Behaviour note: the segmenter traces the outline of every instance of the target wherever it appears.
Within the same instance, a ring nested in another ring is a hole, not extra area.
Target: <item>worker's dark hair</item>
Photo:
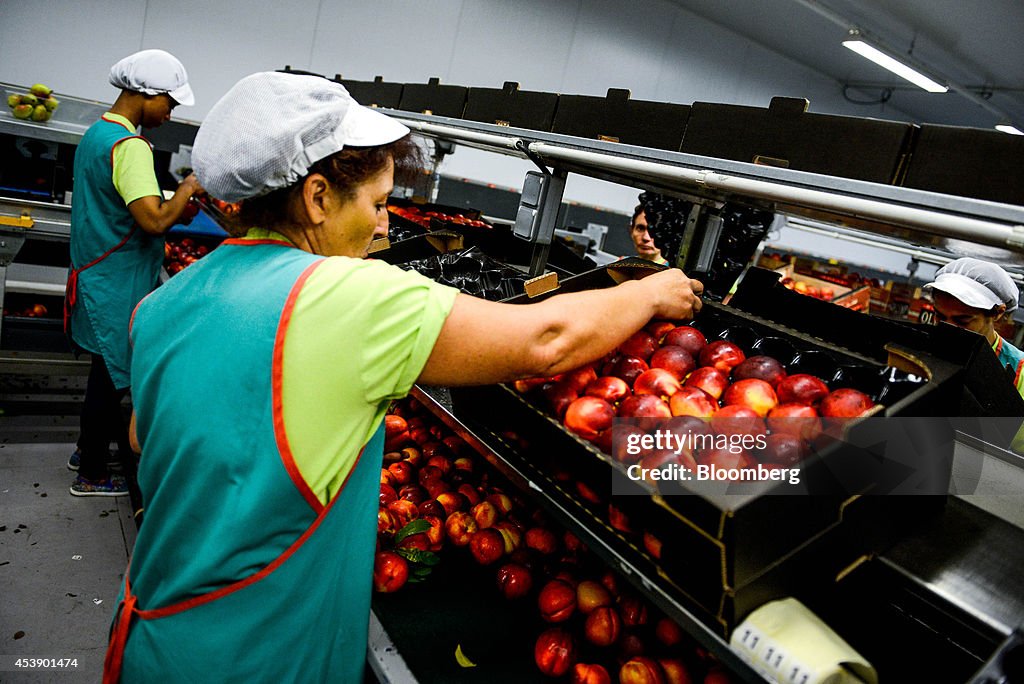
[[[644,210],[644,206],[642,202],[634,208],[630,224],[631,229],[635,223],[638,217]]]
[[[299,192],[308,174],[319,173],[326,177],[336,191],[346,200],[354,197],[358,186],[385,168],[390,158],[394,161],[396,185],[406,184],[412,181],[422,168],[422,152],[408,135],[390,144],[371,147],[349,147],[314,163],[306,176],[289,186],[261,196],[242,201],[240,209],[231,219],[228,229],[231,234],[237,236],[243,235],[251,226],[271,229],[293,222],[291,211],[294,194]]]

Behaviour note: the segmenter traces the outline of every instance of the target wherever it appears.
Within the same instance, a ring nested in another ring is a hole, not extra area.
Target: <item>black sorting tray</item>
[[[452,390],[457,415],[496,435],[512,433],[540,474],[554,482],[581,483],[598,501],[579,500],[598,518],[607,518],[610,503],[662,540],[663,548],[656,574],[664,577],[728,629],[759,601],[787,584],[776,568],[789,562],[792,576],[799,576],[796,566],[833,557],[832,565],[853,562],[861,554],[880,548],[902,529],[908,529],[941,510],[946,496],[861,496],[880,491],[887,481],[873,478],[893,474],[886,458],[842,442],[833,443],[802,463],[805,486],[813,495],[780,495],[787,485],[766,483],[739,496],[709,496],[707,492],[684,494],[682,482],[661,493],[624,477],[624,467],[590,443],[576,437],[528,397],[505,385]],[[930,415],[959,391],[960,374],[950,365],[929,357],[931,381],[896,370],[867,357],[727,307],[707,303],[695,324],[711,338],[730,339],[747,348],[783,356],[790,372],[814,372],[831,382],[830,387],[857,387],[885,404],[885,415]],[[647,265],[625,262],[563,280],[559,291],[596,289],[658,269]],[[947,491],[952,455],[952,425],[926,435],[931,441],[931,491]],[[639,550],[644,544],[638,528],[634,533],[612,532]],[[797,559],[799,550],[813,546],[817,551]],[[833,476],[853,470],[862,479]],[[865,457],[880,465],[864,468]]]

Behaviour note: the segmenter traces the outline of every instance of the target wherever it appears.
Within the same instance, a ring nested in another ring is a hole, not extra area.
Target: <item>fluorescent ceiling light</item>
[[[1008,123],[1001,123],[995,126],[996,130],[1006,133],[1016,135],[1024,135],[1024,131],[1020,130],[1014,126]]]
[[[938,93],[948,92],[948,87],[938,83],[893,57],[885,53],[861,39],[850,39],[842,42],[844,46],[923,89],[929,92]]]

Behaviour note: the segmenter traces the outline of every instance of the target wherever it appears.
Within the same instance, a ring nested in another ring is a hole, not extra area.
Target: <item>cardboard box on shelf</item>
[[[795,265],[791,264],[773,270],[782,275],[782,284],[799,293],[830,302],[856,311],[867,312],[870,304],[870,288],[864,284],[854,287],[850,287],[816,277],[796,272]]]

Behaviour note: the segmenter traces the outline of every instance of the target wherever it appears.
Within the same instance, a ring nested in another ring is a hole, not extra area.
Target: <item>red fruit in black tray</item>
[[[649,364],[652,369],[661,368],[669,371],[680,381],[696,368],[696,362],[693,356],[681,347],[667,344],[655,352],[649,360]]]
[[[817,377],[809,374],[795,374],[782,379],[776,388],[776,393],[780,404],[795,403],[813,405],[828,395],[829,390],[824,381]]]
[[[472,534],[469,541],[470,551],[478,563],[482,565],[489,565],[500,559],[505,554],[505,543],[500,533],[494,529],[483,529]]]
[[[765,421],[753,410],[747,407],[734,405],[720,408],[711,419],[711,428],[716,434],[730,436],[728,437],[750,435],[752,440],[760,435],[766,435]]]
[[[600,606],[588,613],[584,626],[584,633],[587,640],[595,645],[604,647],[612,644],[618,640],[622,626],[621,619],[615,608],[610,606]]]
[[[744,406],[753,410],[761,417],[765,417],[769,411],[777,406],[778,402],[776,394],[768,382],[754,378],[747,378],[735,382],[727,387],[722,397],[723,404],[729,406],[733,405]]]
[[[769,383],[774,389],[783,378],[787,375],[784,367],[778,360],[768,356],[760,355],[748,358],[732,369],[732,377],[734,381],[751,378],[763,380]]]
[[[614,404],[629,396],[630,392],[630,388],[628,384],[620,378],[612,376],[603,376],[596,379],[586,387],[585,392],[586,396],[592,396]]]
[[[571,391],[575,392],[577,396],[583,393],[587,386],[599,376],[592,365],[587,365],[569,372],[565,374],[560,382],[566,385]]]
[[[658,348],[658,344],[656,340],[652,335],[642,330],[635,333],[620,345],[619,349],[624,355],[640,358],[646,361],[653,355]]]
[[[497,581],[499,589],[506,599],[513,600],[526,596],[532,588],[532,575],[528,569],[522,565],[510,562],[499,569],[497,575]]]
[[[703,390],[693,386],[685,386],[672,396],[669,403],[670,411],[673,416],[683,416],[701,418],[710,418],[718,409],[717,401]]]
[[[732,370],[746,359],[745,353],[735,343],[725,340],[718,340],[710,343],[700,352],[699,359],[700,366],[713,366],[724,373],[729,374]]]
[[[577,608],[582,614],[587,615],[597,608],[603,606],[611,605],[612,601],[611,595],[608,591],[600,582],[593,580],[583,580],[576,586],[577,598]]]
[[[677,327],[675,324],[669,321],[661,320],[654,320],[647,324],[643,329],[650,334],[661,344],[665,335]]]
[[[696,360],[707,343],[705,336],[698,330],[690,326],[680,326],[667,333],[662,341],[663,346],[673,345],[681,347],[689,353]]]
[[[818,408],[821,415],[828,418],[855,418],[870,410],[875,404],[869,396],[855,389],[844,388],[835,390],[822,399]]]
[[[548,622],[561,622],[567,620],[576,610],[576,590],[571,584],[559,579],[554,579],[545,584],[538,596],[538,605],[542,618]]]
[[[579,393],[574,390],[566,384],[562,382],[556,382],[544,386],[542,392],[549,406],[554,414],[560,418],[564,415],[570,404],[579,397]]]
[[[639,375],[645,371],[649,370],[649,367],[645,360],[634,356],[622,355],[618,355],[608,362],[602,370],[602,375],[609,375],[621,378],[631,386]]]
[[[700,367],[689,374],[685,380],[684,385],[690,387],[695,387],[704,391],[707,395],[716,400],[721,398],[729,384],[727,374],[719,369],[711,367]]]
[[[790,434],[782,433],[768,435],[765,439],[765,448],[759,451],[760,458],[767,462],[775,463],[785,466],[792,466],[807,458],[807,446],[800,438]]]
[[[398,590],[407,582],[409,570],[407,560],[396,553],[389,551],[378,551],[374,559],[373,584],[374,590],[381,593],[390,593]]]
[[[781,404],[770,411],[766,420],[768,428],[774,433],[784,433],[793,435],[812,442],[821,433],[822,425],[817,412],[813,407],[803,404],[789,403]]]
[[[548,555],[555,553],[558,548],[558,538],[552,531],[546,528],[536,527],[527,530],[525,534],[525,543],[527,547],[535,550],[542,554]]]
[[[665,684],[664,676],[660,665],[654,660],[641,656],[636,656],[622,665],[619,674],[619,684]]]
[[[618,409],[618,416],[625,418],[637,417],[656,418],[670,418],[672,414],[667,402],[656,396],[648,394],[628,397],[621,402]]]
[[[597,438],[598,434],[610,428],[616,414],[615,408],[605,401],[592,396],[585,396],[577,399],[571,403],[566,412],[564,422],[567,428],[584,439],[591,440]]]
[[[453,514],[446,519],[445,526],[446,535],[451,543],[456,546],[465,546],[470,544],[471,538],[478,530],[477,524],[469,513],[460,511]]]
[[[639,375],[633,385],[633,390],[636,395],[650,394],[666,400],[681,388],[681,383],[670,371],[660,368],[653,368]]]
[[[538,638],[535,645],[535,662],[542,673],[551,677],[559,677],[565,674],[575,664],[576,656],[576,647],[572,634],[567,630],[560,628],[551,628],[542,633]]]
[[[611,679],[606,669],[601,664],[590,664],[578,663],[573,667],[572,684],[611,684]]]

